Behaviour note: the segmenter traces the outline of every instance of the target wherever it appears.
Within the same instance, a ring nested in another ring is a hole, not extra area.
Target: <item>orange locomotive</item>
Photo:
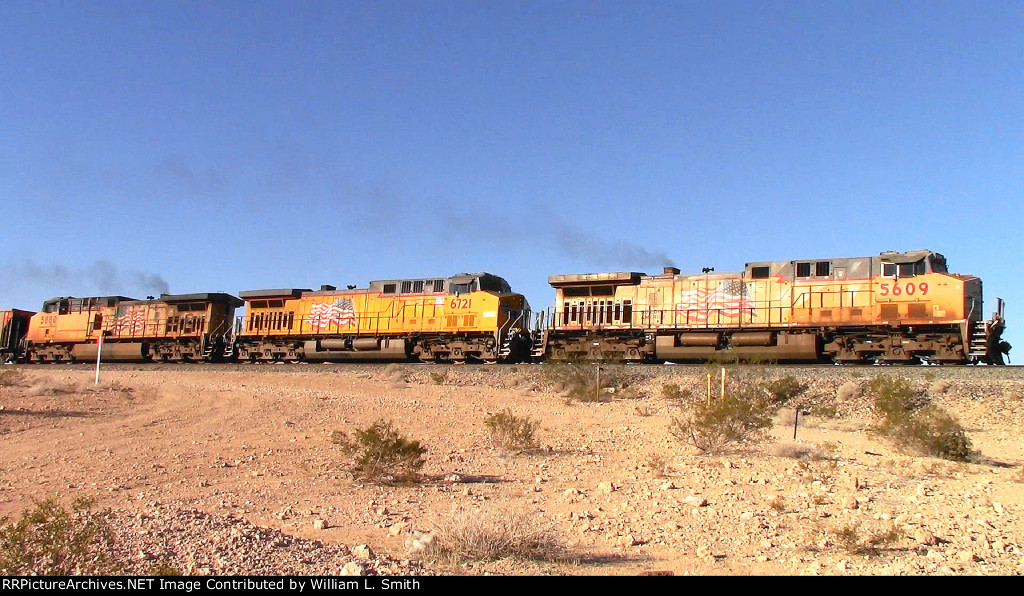
[[[584,359],[638,361],[677,361],[733,358],[784,361],[886,362],[987,363],[1002,364],[1010,345],[1000,340],[1004,324],[1002,300],[989,322],[982,319],[982,281],[974,276],[948,273],[943,255],[925,250],[902,253],[885,252],[876,257],[796,260],[748,263],[742,272],[716,273],[711,267],[698,274],[682,274],[670,266],[660,275],[626,272],[550,276],[549,282],[556,290],[556,307],[545,313],[538,325],[535,353],[555,360]]]
[[[61,297],[45,301],[42,311],[32,316],[26,338],[25,356],[28,362],[61,362],[94,361],[99,350],[104,361],[186,361],[216,360],[224,351],[224,339],[232,324],[235,309],[243,303],[238,298],[224,293],[162,294],[159,299],[138,300],[122,296],[91,297],[87,298]]]
[[[236,327],[233,356],[248,361],[311,361],[406,360],[414,358],[428,362],[503,361],[518,362],[529,357],[530,341],[526,327],[530,318],[530,308],[525,296],[513,292],[503,278],[485,272],[444,277],[371,281],[369,288],[340,290],[332,286],[322,286],[318,292],[308,289],[272,289],[239,292],[246,305],[246,314]]]

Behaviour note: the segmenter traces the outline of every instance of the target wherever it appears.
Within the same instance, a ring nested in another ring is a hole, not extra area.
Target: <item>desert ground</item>
[[[98,385],[90,366],[3,366],[0,375],[0,515],[15,519],[39,500],[89,497],[114,528],[122,572],[148,574],[161,564],[186,574],[385,575],[1021,575],[1024,568],[1024,369],[1016,367],[726,367],[727,384],[793,375],[808,387],[795,401],[779,410],[768,436],[709,456],[669,432],[685,401],[705,399],[711,373],[713,397],[721,392],[720,366],[608,366],[601,373],[608,387],[591,400],[568,397],[558,369],[549,365],[493,366],[402,365],[103,366]],[[870,429],[876,420],[864,388],[878,374],[905,378],[964,425],[975,451],[965,463],[906,453]],[[330,437],[363,429],[380,420],[389,420],[402,435],[428,448],[418,481],[376,484],[353,475],[351,460]],[[438,559],[426,545],[455,520],[525,520],[551,547],[535,558]],[[493,445],[485,418],[504,410],[537,423],[536,448],[517,450]],[[795,406],[802,408],[794,430]]]

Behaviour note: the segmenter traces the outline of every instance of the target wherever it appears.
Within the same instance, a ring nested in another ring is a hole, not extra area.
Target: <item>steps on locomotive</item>
[[[968,356],[975,357],[985,357],[988,353],[987,348],[988,326],[988,322],[980,322],[972,325]]]
[[[503,338],[497,354],[499,359],[504,359],[510,356],[512,352],[511,347],[512,336],[506,334]]]
[[[534,332],[533,335],[533,344],[531,350],[531,356],[535,358],[542,358],[545,353],[549,330],[547,329],[542,329]]]

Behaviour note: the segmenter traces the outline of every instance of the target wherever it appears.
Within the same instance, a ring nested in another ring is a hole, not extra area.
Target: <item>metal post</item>
[[[597,365],[596,377],[597,381],[596,383],[596,387],[595,400],[600,400],[601,381],[600,383],[601,371],[601,367]]]
[[[708,372],[707,375],[707,387],[706,396],[707,404],[710,405],[711,398],[712,384],[712,373]]]
[[[724,399],[725,395],[726,379],[726,370],[723,366],[722,370],[721,387],[721,392],[720,397]]]
[[[103,334],[102,329],[97,340],[97,355],[95,377],[95,385],[98,385],[99,381],[100,365],[101,359],[101,355],[103,343]]]
[[[793,439],[796,440],[797,436],[797,429],[799,414],[799,406],[795,410],[794,418],[793,435]]]

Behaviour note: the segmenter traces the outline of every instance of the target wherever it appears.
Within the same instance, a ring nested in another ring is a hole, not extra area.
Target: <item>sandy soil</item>
[[[549,366],[389,366],[301,365],[106,367],[97,386],[90,367],[2,367],[0,399],[0,515],[16,516],[36,499],[89,496],[119,524],[124,556],[138,564],[164,561],[188,573],[375,574],[566,574],[570,575],[701,574],[951,574],[1018,575],[1024,572],[1024,370],[1014,367],[892,367],[766,368],[749,373],[768,377],[794,375],[809,384],[794,441],[793,408],[781,409],[769,439],[713,456],[701,454],[672,435],[668,426],[680,407],[661,387],[672,383],[703,399],[709,370],[719,371],[702,367],[608,367],[602,374],[620,384],[600,402],[568,401]],[[904,375],[962,421],[977,452],[966,464],[904,454],[866,430],[873,420],[867,399],[856,391],[877,374]],[[564,550],[552,560],[471,561],[458,564],[418,561],[411,542],[463,512],[527,516],[536,527],[550,530]],[[390,420],[407,438],[420,440],[429,449],[420,483],[392,486],[354,480],[349,461],[330,438],[332,432],[365,428],[378,419]],[[516,453],[492,446],[484,417],[504,409],[539,422],[540,449]],[[894,529],[896,540],[873,549],[850,548],[848,539],[861,544]]]

